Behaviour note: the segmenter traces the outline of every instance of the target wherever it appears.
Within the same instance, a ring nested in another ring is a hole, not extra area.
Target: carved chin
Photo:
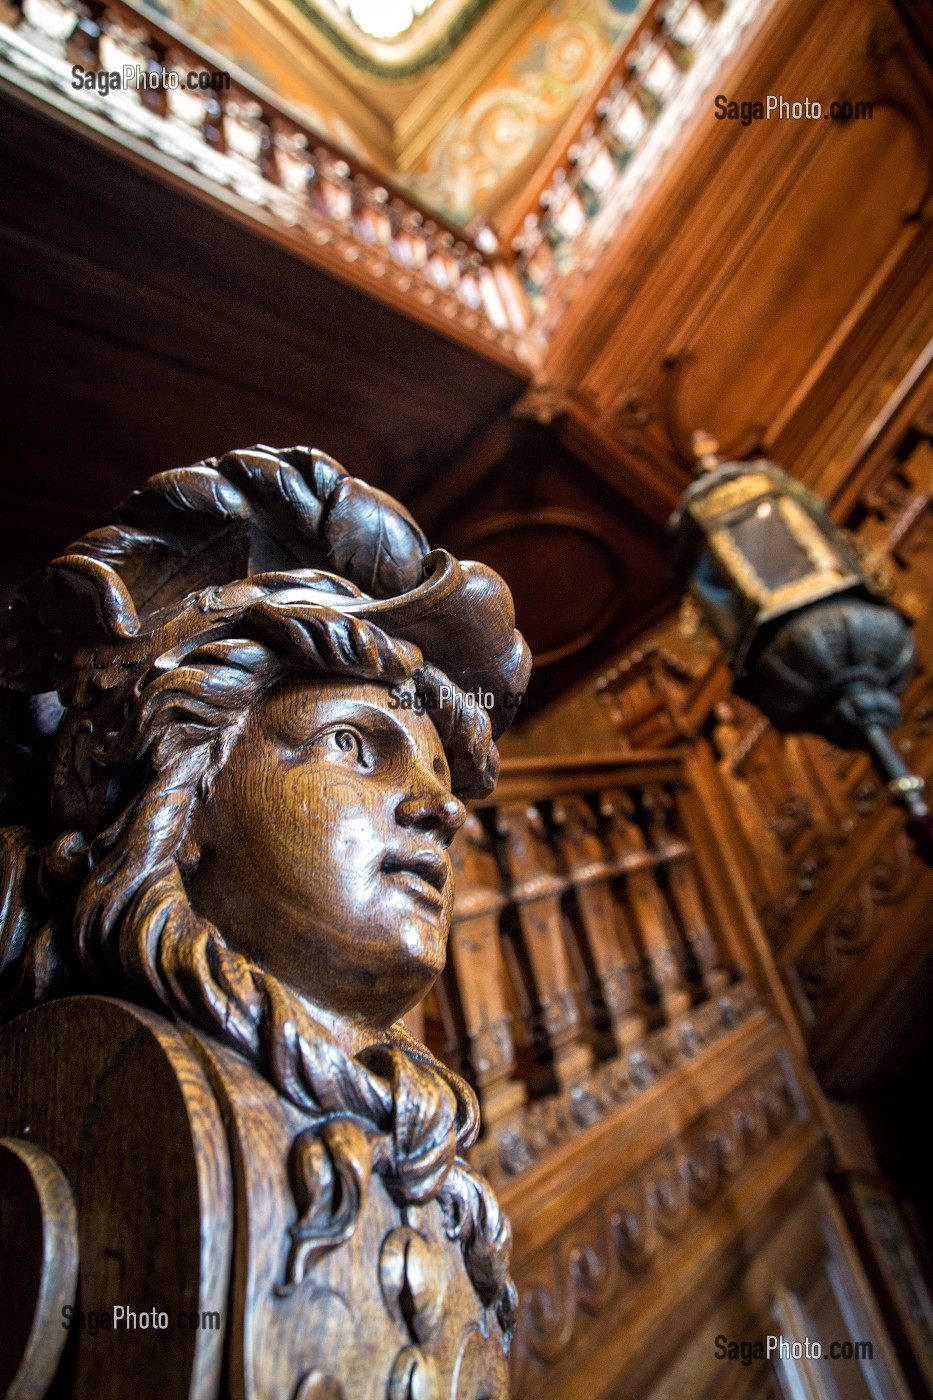
[[[410,970],[421,977],[428,986],[441,973],[445,965],[447,937],[446,930],[438,927],[436,921],[412,919],[403,921],[399,931],[401,936],[401,951]]]

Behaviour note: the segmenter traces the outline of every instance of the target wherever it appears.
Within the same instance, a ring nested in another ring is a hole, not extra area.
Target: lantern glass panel
[[[697,603],[709,623],[727,649],[732,649],[738,641],[743,619],[742,604],[729,580],[709,554],[704,553],[700,558],[693,576],[693,588]]]
[[[813,571],[813,561],[803,546],[792,534],[785,519],[773,500],[767,499],[757,502],[752,509],[729,524],[728,531],[733,541],[767,589],[775,589],[804,577]]]

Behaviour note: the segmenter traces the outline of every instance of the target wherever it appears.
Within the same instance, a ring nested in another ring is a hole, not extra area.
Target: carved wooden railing
[[[325,140],[257,82],[171,25],[121,0],[2,0],[0,7],[0,77],[29,99],[41,99],[67,120],[186,181],[195,197],[231,206],[315,264],[418,319],[514,365],[528,366],[526,301],[509,263],[496,253],[492,231],[482,229],[474,239],[430,213],[379,174]],[[77,64],[96,82],[96,75],[137,65],[152,83],[166,77],[178,85],[75,90],[72,68]],[[227,75],[210,85],[210,74]]]
[[[454,843],[456,895],[447,969],[427,1007],[426,1031],[437,1053],[474,1084],[481,1098],[485,1136],[477,1152],[484,1171],[495,1179],[514,1176],[691,1057],[747,1015],[755,1001],[734,931],[719,924],[685,823],[683,767],[677,754],[642,754],[574,760],[514,760],[505,763],[495,799],[475,807]]]
[[[483,1136],[470,1155],[495,1186],[515,1228],[513,1271],[521,1299],[512,1359],[515,1398],[635,1394],[707,1307],[705,1289],[675,1300],[663,1281],[689,1257],[712,1278],[744,1268],[749,1239],[763,1239],[778,1220],[782,1191],[804,1191],[826,1165],[824,1144],[787,1035],[759,998],[761,963],[730,891],[732,873],[722,870],[702,828],[697,798],[680,752],[671,750],[584,758],[506,760],[494,798],[475,805],[453,844],[456,890],[447,969],[425,1006],[425,1033],[433,1049],[474,1084],[483,1106]]]
[[[809,736],[780,736],[752,706],[729,695],[729,677],[721,663],[700,659],[694,669],[654,647],[607,673],[596,687],[624,748],[633,742],[690,745],[690,763],[711,809],[729,813],[721,833],[737,860],[750,900],[767,932],[775,960],[792,994],[815,1061],[832,1087],[855,1089],[870,1067],[884,1029],[870,1018],[881,1016],[884,996],[896,1001],[927,938],[927,912],[933,899],[933,875],[914,853],[904,831],[904,815],[892,808],[868,759]],[[917,670],[903,698],[904,719],[894,739],[914,769],[933,784],[933,634],[929,605],[933,582],[933,420],[929,401],[919,398],[876,448],[870,444],[845,485],[837,513],[888,580],[892,600],[912,620],[918,651]]]
[[[540,167],[538,176],[518,208],[502,223],[501,236],[515,250],[517,271],[526,290],[537,337],[546,341],[579,283],[617,232],[644,187],[678,137],[742,35],[767,7],[761,0],[655,0],[615,58],[600,87],[587,98],[584,110],[577,109]]]
[[[497,233],[480,222],[474,237],[430,212],[380,174],[315,132],[305,118],[251,77],[164,20],[126,0],[0,0],[0,78],[70,121],[188,182],[194,196],[233,207],[317,265],[416,318],[525,370],[540,368],[546,342],[579,283],[603,251],[746,31],[767,10],[767,0],[653,0],[583,108],[578,107],[540,166],[541,173]],[[150,79],[173,74],[179,85],[114,91],[75,90],[71,67],[77,63],[90,75],[137,65]],[[187,76],[209,70],[228,72],[226,85],[188,88]]]

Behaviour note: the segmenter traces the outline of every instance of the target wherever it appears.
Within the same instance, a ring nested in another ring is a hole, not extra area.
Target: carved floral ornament
[[[290,1145],[291,1223],[277,1290],[290,1295],[353,1238],[378,1181],[394,1223],[370,1264],[385,1308],[406,1337],[386,1381],[390,1395],[439,1395],[482,1366],[461,1353],[509,1346],[516,1297],[508,1273],[511,1231],[489,1187],[461,1157],[478,1132],[478,1107],[471,1089],[408,1034],[398,1020],[441,971],[453,900],[448,844],[465,813],[460,798],[490,793],[499,770],[495,740],[513,714],[501,697],[523,690],[531,663],[504,582],[489,569],[432,551],[408,512],[316,450],[254,448],[153,478],[121,506],[110,524],[84,537],[24,587],[0,622],[0,1011],[5,1019],[53,998],[90,992],[136,1000],[197,1029],[252,1065],[302,1127]],[[460,1256],[475,1302],[453,1370],[430,1353],[445,1307],[445,1250]],[[326,1369],[297,1377],[302,1395],[340,1395],[346,1386]],[[405,712],[387,705],[388,688],[402,686],[426,702]]]

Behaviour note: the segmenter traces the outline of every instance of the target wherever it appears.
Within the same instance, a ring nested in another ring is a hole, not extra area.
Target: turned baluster
[[[101,32],[97,17],[85,6],[69,5],[60,8],[69,10],[74,9],[77,21],[66,41],[64,51],[66,61],[72,65],[80,65],[87,70],[96,70],[100,65],[99,49]],[[27,18],[32,18],[32,14],[27,14]],[[46,27],[40,24],[40,28]]]
[[[643,800],[648,813],[652,838],[656,851],[664,854],[668,883],[684,936],[693,954],[704,990],[711,998],[720,994],[729,983],[729,974],[720,964],[720,953],[710,929],[697,882],[692,846],[672,829],[671,820],[674,809],[674,797],[664,788],[651,786],[644,789]]]
[[[497,830],[500,835],[514,903],[534,985],[536,1004],[533,1026],[529,1028],[533,1040],[542,1035],[552,1053],[554,1072],[561,1089],[579,1082],[592,1065],[592,1053],[585,1041],[584,1023],[580,1015],[562,925],[561,897],[567,882],[556,873],[556,857],[548,843],[546,829],[537,808],[507,804],[497,811]]]
[[[653,981],[657,989],[662,1009],[668,1022],[675,1022],[684,1015],[692,1001],[685,987],[679,960],[676,931],[655,880],[654,861],[641,830],[635,821],[631,800],[623,790],[613,790],[601,794],[600,810],[606,822],[606,837],[614,859],[615,872],[625,875],[627,895]]]
[[[646,1029],[645,1018],[636,1011],[638,958],[628,930],[619,918],[611,887],[612,867],[600,837],[597,820],[592,808],[583,796],[574,795],[555,801],[552,814],[558,848],[566,871],[572,884],[597,982],[598,994],[610,1022],[616,1047],[621,1051],[642,1039]],[[619,933],[625,933],[625,943]]]
[[[506,900],[494,851],[479,816],[470,813],[451,847],[455,884],[454,908],[449,942],[445,989],[452,980],[462,1013],[473,1080],[480,1100],[485,1134],[494,1133],[497,1126],[523,1106],[527,1095],[524,1084],[514,1078],[515,1054],[507,978],[499,935],[500,915]]]

